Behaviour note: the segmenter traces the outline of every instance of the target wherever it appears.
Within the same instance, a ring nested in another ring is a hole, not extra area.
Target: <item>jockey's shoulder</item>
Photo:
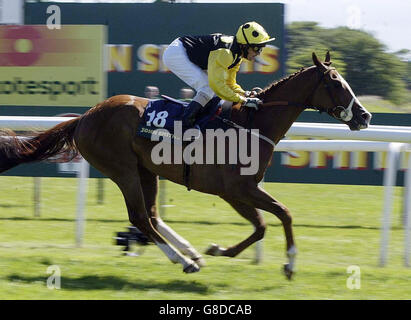
[[[231,65],[233,61],[233,57],[232,53],[229,49],[225,48],[220,48],[211,52],[210,51],[209,62],[214,63],[212,62],[217,62],[223,66],[227,67]]]

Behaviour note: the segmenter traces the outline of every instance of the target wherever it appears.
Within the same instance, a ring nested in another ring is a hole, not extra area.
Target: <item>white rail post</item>
[[[263,239],[260,240],[255,243],[255,257],[254,261],[257,265],[258,264],[262,263],[263,257]],[[259,184],[259,187],[263,188],[264,182],[264,176],[263,179]],[[262,213],[263,212],[259,209],[256,209],[261,215]]]
[[[81,248],[83,241],[83,237],[85,226],[85,209],[86,205],[87,185],[87,180],[89,176],[89,165],[87,161],[83,158],[81,158],[80,165],[77,177],[78,177],[78,188],[77,203],[76,226],[76,246]]]
[[[159,215],[161,219],[164,219],[166,214],[166,180],[164,179],[159,179],[159,204]]]
[[[405,230],[404,241],[404,263],[406,267],[410,267],[410,262],[411,228],[411,208],[410,204],[411,196],[411,153],[409,148],[406,153],[409,153],[408,164],[406,172],[404,179],[404,202],[408,202],[404,209],[407,210],[404,212],[405,220],[405,225],[404,232]]]
[[[384,200],[382,220],[381,242],[380,251],[380,259],[379,264],[381,267],[385,266],[387,262],[389,242],[389,236],[391,224],[390,217],[392,209],[393,197],[393,188],[396,182],[397,168],[398,161],[399,157],[399,153],[403,144],[397,143],[390,143],[388,147],[388,153],[387,157],[386,168],[384,172]]]
[[[98,178],[97,181],[97,204],[100,205],[104,204],[104,178]]]
[[[406,168],[404,176],[404,186],[403,190],[402,213],[401,222],[404,227],[405,227],[409,210],[410,210],[411,200],[407,195],[410,191],[409,188],[411,187],[407,182],[407,176],[409,173],[408,168],[409,170],[409,164]],[[407,155],[411,157],[410,149],[409,149],[411,145],[408,145],[404,150],[404,159],[406,159]]]
[[[34,177],[33,181],[34,183],[33,193],[34,209],[34,216],[36,217],[40,217],[41,213],[41,196],[40,198],[41,190],[41,177]]]

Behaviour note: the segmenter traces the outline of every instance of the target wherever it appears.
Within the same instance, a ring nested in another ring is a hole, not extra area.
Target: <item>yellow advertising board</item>
[[[0,105],[41,106],[92,106],[106,97],[106,78],[104,70],[104,50],[106,39],[106,26],[94,25],[62,25],[60,29],[48,29],[46,25],[26,25],[22,26],[0,26]]]

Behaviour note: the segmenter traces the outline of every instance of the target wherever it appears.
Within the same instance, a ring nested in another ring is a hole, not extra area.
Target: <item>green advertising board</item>
[[[265,27],[269,34],[277,39],[268,47],[256,63],[244,63],[237,77],[238,82],[246,90],[256,86],[264,87],[284,75],[285,68],[284,31],[284,5],[276,3],[238,3],[234,4],[222,3],[207,3],[201,4],[179,3],[164,3],[148,3],[120,4],[106,3],[92,4],[88,3],[76,4],[59,3],[62,27],[69,24],[103,24],[108,26],[108,59],[107,63],[108,77],[108,96],[119,94],[132,94],[142,96],[147,85],[157,86],[162,94],[178,97],[179,90],[187,85],[170,73],[162,63],[162,53],[167,45],[179,36],[188,35],[199,35],[215,33],[234,35],[241,24],[250,21],[256,21]],[[25,24],[45,24],[47,17],[46,11],[50,3],[27,3],[25,10]]]

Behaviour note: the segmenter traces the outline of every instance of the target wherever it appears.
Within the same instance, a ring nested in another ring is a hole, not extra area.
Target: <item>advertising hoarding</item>
[[[106,86],[104,71],[104,60],[105,26],[95,25],[82,26],[76,25],[71,25],[58,29],[50,29],[45,25],[26,25],[24,26],[0,26],[0,105],[33,106],[92,106],[105,98]]]

